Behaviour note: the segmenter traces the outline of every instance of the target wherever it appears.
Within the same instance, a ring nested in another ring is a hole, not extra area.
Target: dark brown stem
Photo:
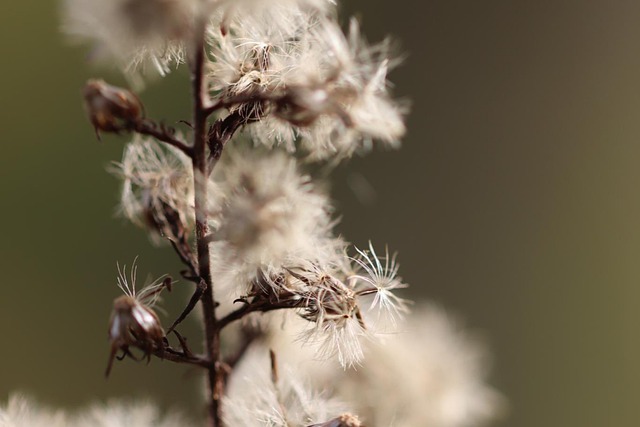
[[[221,412],[220,403],[223,387],[221,374],[218,370],[220,365],[220,338],[215,311],[215,302],[211,275],[209,245],[206,239],[208,234],[207,189],[207,182],[209,174],[207,156],[207,113],[205,108],[206,90],[204,79],[205,51],[204,40],[206,25],[205,20],[199,19],[196,24],[196,28],[191,63],[191,78],[193,102],[193,155],[192,155],[194,174],[196,229],[196,240],[198,263],[198,273],[205,286],[203,294],[200,300],[202,305],[205,341],[205,352],[210,363],[208,371],[209,400],[208,404],[209,422],[210,427],[221,427]]]
[[[246,123],[246,119],[238,112],[233,112],[223,119],[220,119],[215,122],[209,131],[208,135],[209,157],[209,173],[211,173],[221,156],[225,145],[242,125]]]
[[[282,97],[267,93],[246,93],[237,95],[219,98],[216,102],[205,109],[205,113],[209,116],[214,113],[220,110],[242,104],[251,102],[266,101],[272,101],[280,99]]]
[[[167,331],[167,335],[171,332],[190,314],[197,304],[201,299],[207,286],[204,281],[200,281],[197,285],[196,289],[194,292],[187,305],[182,312]]]
[[[151,136],[160,141],[179,149],[189,157],[193,158],[193,148],[188,146],[185,142],[181,140],[174,135],[173,129],[165,127],[162,123],[159,127],[155,122],[146,119],[140,120],[133,123],[133,130],[139,134]]]
[[[293,309],[298,308],[304,304],[304,301],[296,300],[286,298],[276,302],[264,301],[258,301],[247,303],[243,306],[235,310],[218,320],[218,326],[221,330],[233,322],[241,319],[247,315],[254,312],[268,312],[283,309]]]
[[[154,350],[153,353],[156,356],[161,359],[168,360],[177,363],[185,364],[189,364],[197,366],[208,369],[211,369],[212,363],[204,357],[193,355],[186,355],[183,351],[179,351],[170,347],[165,347],[164,349]]]

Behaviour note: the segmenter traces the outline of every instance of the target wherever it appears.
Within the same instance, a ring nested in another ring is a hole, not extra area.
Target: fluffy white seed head
[[[279,367],[277,378],[273,378],[267,349],[259,345],[253,347],[237,367],[228,385],[227,394],[223,400],[223,417],[226,425],[230,427],[262,427],[267,426],[276,427],[305,426],[324,422],[344,412],[344,406],[339,402],[313,390],[306,381],[303,373],[290,366]]]
[[[332,209],[328,198],[311,184],[310,177],[299,172],[295,160],[280,152],[258,154],[242,151],[228,155],[213,175],[220,192],[216,204],[217,210],[212,212],[212,233],[216,240],[211,249],[216,276],[232,276],[237,291],[246,292],[250,281],[254,278],[258,269],[280,269],[292,258],[316,259],[332,251],[335,240],[331,235],[332,222],[330,215]]]
[[[409,312],[409,301],[397,296],[396,291],[408,287],[398,275],[399,266],[396,261],[396,255],[390,255],[387,247],[384,256],[378,257],[371,242],[368,250],[355,249],[358,255],[352,259],[355,264],[356,271],[350,274],[347,280],[356,290],[361,300],[369,299],[370,303],[365,305],[364,315],[366,322],[378,332],[393,331],[397,330],[397,321]]]
[[[162,226],[177,222],[187,229],[193,228],[194,218],[193,202],[194,198],[192,162],[184,153],[172,147],[166,147],[151,139],[137,137],[125,147],[122,161],[115,164],[111,171],[123,180],[119,212],[138,226],[147,227],[157,232],[162,232]]]
[[[295,289],[304,303],[301,317],[311,323],[299,334],[299,339],[304,345],[311,344],[317,349],[316,358],[322,359],[336,358],[343,367],[351,367],[360,363],[364,356],[360,341],[368,335],[367,331],[363,322],[357,300],[357,293],[339,279],[335,266],[307,265],[306,267],[298,266],[290,270],[291,274],[289,288]]]
[[[189,37],[194,16],[197,10],[198,0],[65,0],[63,7],[63,31],[75,39],[90,42],[93,46],[92,57],[105,61],[114,59],[124,70],[131,70],[152,65],[162,76],[170,70],[172,64],[183,63],[184,57],[182,42]]]
[[[342,397],[356,404],[356,412],[373,425],[392,425],[400,427],[424,426],[443,427],[462,427],[483,425],[501,413],[504,404],[500,395],[487,384],[487,354],[483,345],[460,329],[460,325],[442,310],[434,306],[421,306],[402,326],[402,332],[388,336],[383,345],[371,343],[367,346],[367,362],[353,375],[337,378]]]
[[[97,427],[178,427],[190,424],[183,417],[175,413],[165,413],[156,406],[148,402],[125,402],[111,401],[105,404],[96,404],[78,411],[66,413],[60,410],[52,410],[40,404],[33,399],[20,395],[12,394],[5,405],[0,405],[0,426],[5,427],[84,427],[88,426]]]
[[[384,334],[384,341],[368,339],[361,340],[361,347],[366,356],[358,367],[345,372],[329,360],[318,360],[318,346],[301,346],[292,338],[304,325],[304,320],[289,317],[286,322],[273,322],[264,345],[279,353],[281,361],[308,373],[310,382],[317,389],[334,390],[333,394],[349,405],[351,410],[361,418],[366,425],[408,427],[423,426],[446,427],[465,427],[486,425],[502,414],[505,407],[504,399],[488,383],[488,355],[483,343],[464,329],[461,324],[440,308],[431,304],[423,304],[416,307],[404,319],[398,319],[398,331],[394,334]]]
[[[357,258],[364,266],[358,265],[348,256],[343,243],[333,247],[333,254],[320,259],[289,258],[281,268],[261,268],[259,276],[248,293],[268,301],[277,301],[295,310],[299,320],[289,319],[286,334],[296,337],[300,345],[313,349],[312,357],[319,360],[336,359],[344,369],[361,364],[364,357],[363,342],[397,332],[398,322],[407,311],[407,302],[394,294],[395,290],[405,286],[396,275],[397,267],[395,260],[389,257],[379,259],[371,247],[371,253],[362,251],[362,255],[371,265]],[[261,322],[260,330],[273,330],[274,335],[278,333],[278,322],[269,323]],[[273,315],[263,315],[267,319]]]
[[[59,410],[53,410],[37,403],[33,400],[18,394],[11,394],[6,404],[0,405],[0,426],[5,427],[66,427],[70,425],[70,420],[67,414]]]
[[[356,317],[352,316],[339,319],[325,320],[308,327],[298,338],[302,345],[307,345],[311,344],[316,350],[315,359],[320,360],[324,360],[336,358],[343,368],[353,368],[361,364],[364,357],[362,342],[367,336],[366,330]]]
[[[360,38],[358,26],[353,20],[349,34],[345,35],[331,13],[299,7],[287,7],[277,2],[273,7],[261,8],[230,20],[227,33],[218,31],[212,26],[211,34],[212,55],[215,59],[210,74],[212,89],[230,98],[243,94],[261,96],[269,101],[251,103],[252,119],[261,119],[248,128],[254,141],[267,146],[281,145],[290,151],[295,150],[295,141],[300,139],[300,145],[311,159],[338,159],[349,156],[356,150],[370,147],[372,139],[379,140],[393,146],[404,133],[403,111],[388,95],[386,76],[390,66],[388,42],[370,47]]]

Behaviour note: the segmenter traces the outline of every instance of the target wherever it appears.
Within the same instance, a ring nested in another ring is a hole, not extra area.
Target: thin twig
[[[193,357],[193,354],[189,348],[187,344],[187,340],[181,334],[174,330],[173,332],[176,336],[180,344],[184,354],[188,357]]]
[[[211,105],[205,108],[205,114],[208,116],[220,110],[232,107],[236,105],[253,102],[274,101],[280,99],[280,96],[262,92],[262,93],[255,92],[253,93],[248,93],[230,96],[221,98]]]
[[[185,354],[183,351],[179,351],[168,346],[163,349],[158,349],[153,351],[153,354],[157,357],[164,360],[168,360],[172,362],[184,364],[188,364],[210,369],[212,364],[205,357]]]
[[[168,239],[170,242],[176,253],[184,264],[188,267],[192,275],[196,275],[197,268],[193,259],[193,255],[191,253],[190,249],[186,243],[187,242],[181,242],[179,243],[172,239]],[[184,249],[188,249],[188,253],[186,250]]]
[[[167,335],[171,332],[190,314],[197,304],[201,299],[206,289],[206,283],[201,281],[197,285],[195,290],[187,305],[182,312],[178,317],[173,323],[167,331]]]
[[[283,309],[294,309],[299,308],[305,302],[297,299],[293,300],[288,298],[284,298],[276,302],[259,300],[245,303],[245,305],[235,310],[218,320],[218,326],[221,330],[233,322],[241,319],[247,315],[254,312],[268,312]]]
[[[235,111],[222,119],[218,119],[209,130],[207,142],[210,150],[209,159],[209,173],[211,173],[216,165],[222,154],[225,145],[242,126],[247,123],[247,119],[242,116],[239,111]]]
[[[191,158],[193,158],[193,148],[189,146],[183,141],[174,135],[173,131],[163,125],[158,126],[156,123],[147,119],[142,119],[133,123],[133,130],[139,134],[151,136],[160,141],[179,149],[185,154]]]

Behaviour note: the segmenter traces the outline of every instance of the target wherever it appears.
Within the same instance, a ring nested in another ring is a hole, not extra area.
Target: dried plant
[[[479,424],[495,415],[499,405],[497,394],[485,385],[481,352],[457,333],[443,313],[429,309],[421,318],[424,324],[404,321],[410,303],[395,293],[407,285],[400,279],[395,257],[386,250],[380,256],[371,244],[367,249],[354,248],[332,232],[336,221],[330,200],[304,168],[314,161],[331,166],[377,144],[395,148],[404,133],[403,107],[390,97],[386,74],[397,62],[390,54],[388,42],[369,46],[363,39],[354,19],[345,33],[338,23],[334,2],[321,0],[66,0],[64,30],[75,38],[93,43],[92,58],[119,65],[137,86],[154,70],[163,75],[186,62],[190,73],[192,110],[181,131],[146,116],[142,101],[133,91],[98,80],[87,81],[83,92],[86,111],[99,139],[104,132],[132,136],[122,158],[111,170],[122,182],[120,214],[147,231],[156,242],[171,244],[183,266],[183,282],[193,282],[193,295],[171,325],[162,325],[154,310],[160,292],[172,290],[172,279],[166,275],[136,290],[137,266],[119,268],[117,283],[124,295],[115,299],[108,333],[111,347],[107,376],[115,359],[158,358],[202,368],[207,378],[208,425],[346,427],[396,425],[462,426]],[[205,343],[200,354],[191,349],[177,329],[199,304]],[[1,420],[39,419],[16,398],[0,414]],[[143,406],[129,411],[143,414],[139,425],[160,425],[156,412]],[[119,407],[112,407],[101,425],[118,425]],[[341,368],[328,362],[301,372],[306,360],[336,360]],[[98,421],[100,410],[72,419]],[[229,345],[221,347],[223,333]],[[374,359],[367,365],[365,352]]]

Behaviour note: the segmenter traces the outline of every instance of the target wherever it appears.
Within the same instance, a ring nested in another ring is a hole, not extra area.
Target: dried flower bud
[[[121,164],[116,162],[110,170],[123,181],[120,205],[120,213],[137,225],[151,231],[151,236],[159,243],[158,236],[175,241],[179,241],[189,234],[194,222],[193,201],[193,185],[194,179],[191,167],[191,159],[179,150],[172,147],[164,147],[155,140],[137,137],[125,148]]]
[[[347,413],[333,419],[323,423],[314,424],[307,427],[363,427],[358,417]]]
[[[91,79],[86,84],[83,90],[85,105],[90,120],[95,129],[96,133],[99,138],[99,131],[112,132],[118,132],[129,127],[134,123],[142,118],[143,114],[143,105],[137,96],[128,90],[114,86],[108,84],[102,80]]]
[[[158,300],[160,292],[165,288],[171,291],[172,281],[169,276],[163,276],[138,291],[136,287],[137,266],[134,260],[128,279],[126,272],[126,266],[122,268],[118,267],[118,277],[117,282],[118,286],[125,294],[115,299],[109,324],[109,338],[111,350],[106,373],[108,377],[114,359],[118,350],[122,350],[125,355],[131,356],[128,349],[129,346],[135,346],[141,349],[149,359],[153,349],[162,349],[165,335],[158,317],[152,308]]]
[[[111,345],[111,352],[106,374],[110,372],[113,360],[118,350],[128,351],[128,346],[133,345],[140,347],[145,351],[145,355],[149,356],[154,347],[161,347],[164,333],[157,316],[151,308],[145,306],[132,297],[127,295],[123,295],[114,300],[112,314],[109,329],[109,338]]]

